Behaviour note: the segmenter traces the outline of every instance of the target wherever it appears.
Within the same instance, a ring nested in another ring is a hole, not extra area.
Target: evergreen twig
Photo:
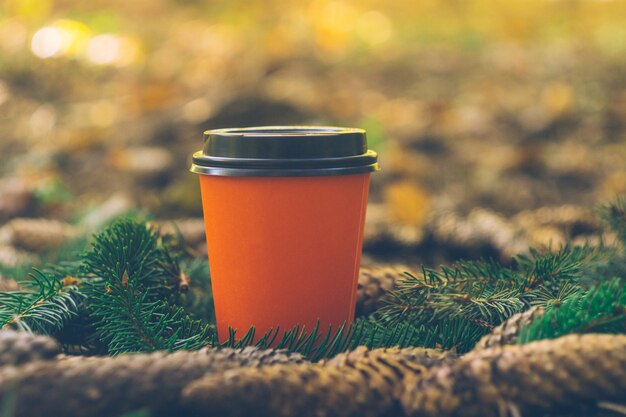
[[[624,249],[626,250],[626,196],[622,196],[617,198],[609,204],[605,204],[598,210],[601,217],[609,226],[613,232],[615,232]]]
[[[179,270],[168,250],[159,244],[158,233],[144,224],[125,219],[114,224],[95,237],[92,247],[84,256],[85,272],[92,277],[87,284],[89,314],[94,318],[99,337],[108,347],[110,354],[144,351],[190,349],[197,349],[209,343],[214,330],[206,323],[189,317],[182,307],[170,304],[166,298],[172,291],[171,280]]]
[[[626,333],[626,281],[616,278],[602,283],[588,291],[578,291],[570,295],[559,305],[546,310],[543,316],[520,330],[519,344],[547,338],[554,338],[571,333]]]
[[[597,250],[589,246],[573,247],[566,246],[558,250],[544,253],[531,249],[528,255],[516,256],[512,267],[504,267],[491,260],[461,261],[451,267],[445,266],[438,269],[423,268],[421,276],[408,275],[387,298],[387,304],[377,314],[382,323],[391,324],[406,322],[417,328],[434,329],[430,339],[437,339],[443,348],[455,347],[461,351],[472,348],[474,343],[496,326],[515,314],[524,311],[533,305],[548,306],[561,303],[566,297],[581,288],[580,280],[584,272],[597,258]]]
[[[11,292],[0,292],[0,328],[11,327],[43,334],[52,334],[62,328],[66,322],[77,315],[78,305],[82,296],[73,285],[65,286],[61,278],[34,268],[34,272],[30,274],[31,280],[20,283],[23,290]]]

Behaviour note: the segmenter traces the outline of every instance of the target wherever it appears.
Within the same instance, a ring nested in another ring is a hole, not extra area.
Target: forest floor
[[[598,228],[592,214],[594,207],[626,192],[626,40],[610,6],[535,3],[535,10],[520,2],[492,8],[500,20],[485,22],[478,2],[462,6],[465,20],[452,19],[458,11],[448,3],[421,5],[410,12],[397,5],[381,12],[375,1],[359,6],[346,3],[316,2],[303,11],[287,6],[282,20],[253,2],[249,8],[176,3],[164,0],[103,8],[71,2],[47,7],[8,2],[9,13],[0,20],[1,50],[8,59],[0,59],[0,225],[17,217],[41,217],[60,220],[92,231],[111,218],[130,211],[147,213],[159,220],[202,217],[197,177],[188,172],[191,153],[201,148],[202,131],[211,128],[287,124],[316,124],[366,127],[370,147],[380,153],[381,172],[373,174],[365,246],[367,254],[390,262],[435,263],[465,257],[492,256],[504,259],[528,246],[598,238]],[[347,32],[338,29],[340,16],[363,23]],[[40,41],[57,33],[69,39],[61,46]],[[433,9],[432,23],[420,12],[427,5]],[[570,26],[556,24],[567,17]],[[550,26],[556,35],[543,34]]]

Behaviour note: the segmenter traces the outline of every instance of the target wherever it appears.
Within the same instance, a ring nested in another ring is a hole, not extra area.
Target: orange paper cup
[[[365,132],[359,129],[307,127],[265,127],[241,129],[224,129],[205,132],[205,147],[194,155],[193,172],[199,173],[219,341],[228,339],[231,326],[240,338],[251,326],[255,326],[257,338],[269,330],[287,330],[299,325],[311,330],[319,323],[321,333],[353,321],[357,283],[370,173],[378,169],[376,153],[367,149]]]

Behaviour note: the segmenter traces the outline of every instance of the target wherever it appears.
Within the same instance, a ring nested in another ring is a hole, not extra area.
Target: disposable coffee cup
[[[323,334],[353,321],[364,225],[371,172],[378,170],[377,154],[367,148],[366,131],[354,128],[298,126],[261,127],[209,130],[204,133],[204,148],[193,155],[192,172],[199,174],[218,335],[221,342],[229,338],[229,327],[236,330],[236,336],[241,337],[253,326],[257,337],[271,330],[288,330],[298,326],[311,330],[318,324],[318,330]]]

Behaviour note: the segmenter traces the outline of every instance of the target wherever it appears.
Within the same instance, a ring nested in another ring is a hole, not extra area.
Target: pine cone
[[[524,233],[501,215],[492,211],[484,209],[475,209],[466,218],[451,212],[442,214],[433,219],[432,232],[435,239],[440,242],[474,250],[481,246],[488,246],[498,251],[501,257],[507,259],[527,249],[529,245]]]
[[[434,368],[424,377],[408,377],[402,401],[407,416],[427,416],[484,417],[510,415],[545,415],[551,413],[580,413],[588,415],[586,410],[593,410],[598,402],[623,401],[626,396],[626,335],[572,335],[553,340],[545,340],[523,345],[497,347],[470,353],[451,365]]]
[[[0,405],[10,395],[17,395],[18,401],[14,417],[29,416],[43,416],[68,417],[79,416],[102,417],[116,416],[145,407],[151,408],[153,415],[176,415],[180,410],[180,395],[182,388],[192,381],[209,373],[219,372],[241,366],[258,366],[302,361],[301,355],[280,351],[246,348],[242,350],[226,349],[204,349],[197,351],[181,351],[170,354],[159,352],[148,354],[134,354],[115,357],[66,357],[53,361],[28,363],[18,367],[0,367]]]
[[[387,292],[395,288],[397,281],[401,280],[404,276],[404,272],[410,269],[402,266],[374,266],[361,268],[358,282],[356,308],[356,317],[369,315],[382,306],[382,299]]]
[[[192,411],[200,415],[275,417],[358,416],[369,416],[398,415],[400,411],[398,398],[402,390],[402,380],[406,374],[421,374],[429,366],[449,360],[443,352],[426,349],[374,349],[359,348],[353,352],[337,356],[326,363],[270,366],[257,369],[244,368],[227,372],[219,376],[203,378],[192,383],[183,392],[183,403]]]
[[[507,320],[495,328],[488,334],[482,337],[481,339],[475,347],[474,350],[480,350],[492,347],[515,344],[519,335],[520,329],[528,325],[543,315],[543,309],[540,307],[533,307],[526,311],[513,315]]]
[[[33,186],[25,181],[18,178],[8,178],[0,180],[0,211],[0,220],[2,220],[19,215],[23,215],[32,209],[35,203],[34,190]]]
[[[535,228],[539,226],[552,226],[557,228],[569,235],[574,234],[581,234],[598,233],[601,228],[601,223],[596,215],[588,208],[571,205],[564,205],[555,207],[543,207],[536,210],[526,210],[516,214],[513,218],[513,222],[525,229]]]
[[[18,218],[10,221],[3,227],[8,229],[11,237],[11,243],[15,246],[31,251],[36,252],[57,247],[74,238],[78,237],[80,233],[78,229],[66,223],[54,220],[41,219]]]
[[[422,372],[424,367],[427,368],[444,363],[451,363],[458,358],[454,352],[435,349],[417,347],[415,348],[399,348],[397,347],[370,349],[364,346],[359,346],[354,350],[336,355],[332,358],[320,361],[318,364],[331,367],[350,367],[359,361],[376,360],[380,359],[384,360],[387,358],[402,359],[410,362],[410,366],[414,366],[416,372]]]
[[[584,239],[588,239],[594,235],[597,237],[601,229],[601,222],[591,209],[570,205],[564,205],[555,207],[545,207],[534,210],[526,210],[519,213],[513,217],[512,221],[519,228],[523,230],[528,238],[530,246],[536,247],[550,244],[554,247],[565,244],[570,238],[584,236]]]
[[[399,411],[397,401],[393,397],[396,384],[390,384],[384,377],[394,377],[393,370],[385,374],[362,367],[349,371],[337,368],[325,368],[310,364],[306,365],[264,367],[259,370],[249,369],[227,372],[218,377],[202,379],[191,384],[183,392],[184,404],[198,415],[211,415],[227,417],[279,417],[284,416],[303,417],[329,415],[337,417],[350,416],[375,417],[391,410]]]
[[[0,333],[0,366],[11,365],[17,365],[31,361],[51,359],[60,353],[60,345],[51,337],[34,335],[26,332],[22,332],[7,330],[2,330]]]
[[[364,231],[363,245],[364,249],[369,249],[374,250],[380,247],[413,247],[418,245],[422,242],[424,235],[422,226],[418,226],[403,224],[396,221],[390,221],[388,211],[384,205],[380,204],[368,205],[368,211]]]

